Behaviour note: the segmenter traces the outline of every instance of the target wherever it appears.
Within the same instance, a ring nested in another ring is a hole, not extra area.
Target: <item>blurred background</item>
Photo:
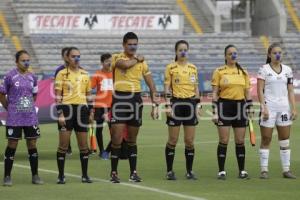
[[[9,70],[15,66],[14,55],[17,50],[24,49],[28,50],[31,55],[33,69],[39,76],[41,87],[44,92],[40,97],[41,103],[50,104],[44,100],[48,98],[49,94],[51,79],[57,66],[63,63],[61,56],[61,48],[68,46],[75,46],[80,49],[82,58],[81,65],[92,74],[100,68],[100,55],[107,52],[117,53],[122,51],[122,40],[123,34],[129,31],[135,31],[139,37],[139,53],[145,56],[153,75],[158,91],[163,91],[163,72],[166,65],[174,59],[174,45],[177,40],[184,39],[190,43],[189,60],[198,67],[200,91],[207,95],[211,90],[210,81],[212,71],[217,67],[224,64],[224,47],[228,44],[233,44],[237,46],[239,55],[239,63],[250,72],[253,86],[253,95],[256,96],[256,73],[259,67],[265,63],[266,57],[266,51],[269,45],[274,42],[281,42],[284,53],[284,58],[283,62],[293,68],[295,75],[294,84],[297,97],[300,93],[300,76],[299,72],[300,58],[300,33],[300,0],[0,0],[0,79]],[[148,91],[143,82],[143,91]]]

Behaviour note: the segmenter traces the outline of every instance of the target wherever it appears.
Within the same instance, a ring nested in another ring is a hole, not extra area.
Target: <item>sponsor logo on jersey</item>
[[[190,78],[191,82],[194,83],[196,82],[196,78],[195,75],[191,75]]]
[[[13,133],[13,129],[9,128],[11,129],[8,129],[8,134],[10,137]]]

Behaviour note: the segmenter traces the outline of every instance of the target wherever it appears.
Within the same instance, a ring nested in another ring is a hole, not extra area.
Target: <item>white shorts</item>
[[[261,120],[259,122],[260,126],[271,128],[275,127],[275,125],[278,126],[288,126],[292,124],[291,116],[291,112],[288,110],[285,112],[281,112],[269,110],[269,119],[264,121],[263,119],[259,119]]]

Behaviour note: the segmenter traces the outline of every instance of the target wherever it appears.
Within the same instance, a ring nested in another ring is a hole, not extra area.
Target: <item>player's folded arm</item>
[[[135,59],[133,59],[127,60],[121,59],[117,61],[115,65],[117,68],[126,70],[127,69],[131,68],[132,67],[139,62]]]

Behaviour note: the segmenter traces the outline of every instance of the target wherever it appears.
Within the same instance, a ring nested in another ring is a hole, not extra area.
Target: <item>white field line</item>
[[[183,194],[160,189],[152,187],[144,186],[135,184],[125,183],[121,183],[117,185],[119,185],[131,188],[139,189],[140,190],[149,191],[154,193],[158,193],[174,197],[181,199],[192,200],[206,200],[205,198],[192,196]],[[58,174],[57,171],[46,169],[39,168],[39,172],[42,172],[50,174]],[[110,181],[104,179],[98,178],[92,178],[92,180],[99,182],[101,182],[111,184]],[[65,174],[67,177],[71,177],[79,179],[81,179],[81,176],[74,174],[69,173],[65,173]],[[16,167],[24,169],[30,169],[30,167],[26,165],[16,164],[14,164],[14,167]],[[1,165],[3,165],[3,162],[0,162]]]
[[[165,147],[166,144],[138,144],[138,147],[141,148],[150,148]],[[217,144],[218,142],[218,140],[213,140],[209,141],[204,141],[194,142],[195,145],[200,144]],[[46,152],[53,151],[53,149],[45,149],[41,150],[38,150],[38,152]],[[175,146],[184,146],[184,144],[183,143],[179,143]],[[27,151],[18,151],[17,149],[17,152],[23,153],[27,153]],[[273,136],[277,135],[277,131],[274,130]],[[258,140],[260,140],[261,137],[259,136],[255,138]],[[250,138],[245,138],[245,141],[249,141],[249,139]],[[229,141],[232,142],[234,141]],[[247,135],[245,136],[247,137]]]

